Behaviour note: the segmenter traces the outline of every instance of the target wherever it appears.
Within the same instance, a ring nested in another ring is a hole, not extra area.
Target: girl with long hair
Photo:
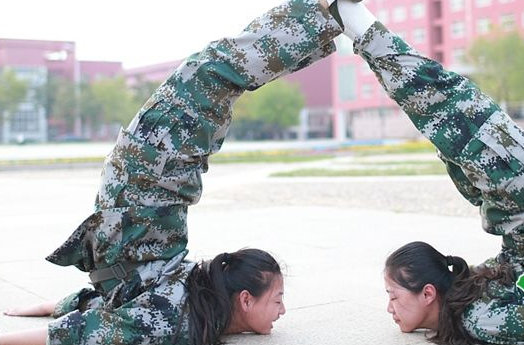
[[[354,51],[366,61],[390,97],[397,102],[413,123],[437,148],[450,176],[461,194],[474,205],[479,207],[484,231],[502,237],[502,250],[495,258],[471,270],[463,259],[455,256],[444,256],[425,243],[415,242],[400,248],[387,259],[385,271],[386,289],[390,298],[388,310],[402,331],[409,332],[420,327],[436,331],[431,340],[439,344],[471,344],[478,343],[507,344],[524,344],[524,294],[516,284],[518,277],[524,273],[524,133],[492,99],[483,93],[467,78],[446,70],[438,63],[414,50],[400,37],[391,32],[373,16],[362,3],[339,0],[331,3],[330,9],[345,29],[344,33],[354,40]]]
[[[94,289],[83,290],[50,307],[58,318],[45,329],[20,336],[0,335],[0,344],[14,344],[21,340],[35,344],[152,344],[178,344],[209,345],[219,343],[221,334],[248,331],[269,334],[272,322],[285,311],[282,302],[282,278],[277,266],[264,252],[242,251],[217,257],[208,264],[196,267],[184,261],[187,251],[187,207],[198,202],[202,191],[201,174],[207,171],[207,157],[220,149],[231,121],[231,109],[235,100],[246,90],[253,90],[281,76],[303,68],[333,52],[335,48],[333,40],[343,29],[330,15],[326,2],[319,0],[289,0],[256,19],[238,36],[212,42],[202,51],[189,57],[156,91],[136,115],[127,129],[121,131],[114,148],[105,161],[94,212],[77,228],[65,243],[46,259],[62,266],[72,265],[88,273]]]

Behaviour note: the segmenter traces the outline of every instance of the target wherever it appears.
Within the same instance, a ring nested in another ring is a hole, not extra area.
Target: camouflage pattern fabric
[[[524,248],[524,133],[518,128],[504,111],[470,81],[462,76],[444,70],[440,64],[419,54],[399,37],[391,33],[377,21],[365,34],[354,41],[354,51],[366,60],[391,98],[397,102],[413,123],[438,149],[452,179],[460,193],[474,205],[479,206],[484,230],[492,234],[502,236],[502,249],[497,260],[511,263],[517,275],[523,273]],[[514,286],[506,287],[493,280],[490,284],[489,294],[472,305],[464,314],[464,326],[473,337],[493,344],[524,344],[524,295]]]
[[[184,284],[188,275],[195,264],[181,261],[186,253],[182,253],[169,261],[158,260],[147,263],[138,268],[127,282],[118,286],[106,294],[90,289],[84,289],[65,298],[57,304],[54,315],[58,319],[48,324],[48,345],[79,344],[189,344],[188,335],[188,316],[185,304],[187,295]]]
[[[134,262],[143,263],[127,281],[110,280],[94,285],[104,301],[97,309],[75,309],[75,303],[90,304],[84,292],[63,301],[60,308],[70,312],[49,326],[49,343],[54,344],[158,344],[173,343],[174,328],[181,322],[180,306],[184,299],[178,284],[182,279],[179,274],[150,276],[146,280],[140,273],[150,265],[164,265],[166,260],[178,260],[186,255],[187,233],[187,207],[198,202],[202,191],[201,174],[207,171],[207,157],[220,149],[230,123],[232,103],[246,90],[253,90],[281,76],[303,68],[335,51],[333,40],[343,29],[316,0],[290,0],[255,20],[237,38],[225,38],[211,43],[202,52],[190,56],[156,91],[136,115],[128,128],[121,131],[114,148],[105,161],[95,207],[95,212],[78,227],[66,242],[46,259],[62,266],[74,265],[81,270],[88,271],[105,268],[121,262]]]

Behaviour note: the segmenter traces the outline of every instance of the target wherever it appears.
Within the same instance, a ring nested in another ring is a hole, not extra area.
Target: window
[[[485,34],[489,32],[491,26],[491,22],[489,18],[482,18],[477,21],[477,33],[480,34]]]
[[[372,97],[374,92],[373,93],[374,89],[372,84],[367,83],[362,85],[361,93],[363,98],[367,98],[368,99]]]
[[[19,110],[18,112],[14,113],[11,119],[11,128],[13,132],[33,132],[38,131],[39,123],[38,113],[36,111],[26,110]]]
[[[442,17],[442,5],[440,1],[434,1],[431,6],[432,6],[432,10],[434,15],[434,18],[437,19]]]
[[[424,3],[417,3],[413,5],[411,9],[411,14],[412,18],[416,19],[423,18],[425,14],[425,7]]]
[[[461,48],[454,48],[452,52],[453,61],[451,61],[455,64],[461,64],[464,62],[465,56],[465,49]]]
[[[465,23],[461,21],[457,21],[452,23],[452,27],[451,28],[453,37],[461,37],[465,36],[465,32],[466,26],[465,28]]]
[[[486,7],[490,5],[491,5],[492,0],[491,2],[491,0],[476,0],[476,6],[479,7]]]
[[[339,96],[340,101],[350,101],[356,99],[356,80],[355,65],[343,65],[338,68],[338,76]]]
[[[394,23],[395,22],[402,22],[402,21],[406,20],[406,8],[404,7],[395,7],[392,14]]]
[[[435,44],[442,44],[443,42],[443,31],[441,27],[435,27],[432,29],[432,33],[433,39]]]
[[[416,43],[424,43],[426,39],[426,30],[423,28],[413,29],[413,42]]]
[[[389,19],[388,15],[389,15],[387,10],[383,9],[381,10],[379,10],[376,15],[378,21],[384,24],[387,24]]]
[[[512,14],[503,14],[502,16],[501,14],[500,21],[501,25],[504,30],[511,30],[515,28],[515,16]]]
[[[465,0],[451,0],[450,4],[451,10],[452,12],[456,12],[464,10],[465,4]]]
[[[434,60],[442,64],[443,62],[444,64],[444,56],[443,52],[435,52],[434,55]]]

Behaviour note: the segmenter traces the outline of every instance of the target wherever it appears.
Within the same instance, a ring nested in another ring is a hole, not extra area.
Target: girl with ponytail
[[[524,132],[513,121],[507,113],[469,79],[447,70],[438,62],[423,55],[377,20],[364,3],[341,0],[330,1],[330,10],[344,28],[344,34],[353,39],[353,51],[364,59],[392,100],[396,102],[416,128],[436,147],[450,177],[460,193],[474,206],[479,207],[483,229],[490,234],[501,236],[503,248],[496,258],[475,269],[469,269],[465,261],[459,257],[443,255],[427,244],[419,242],[411,243],[399,249],[387,259],[385,272],[386,286],[390,299],[388,310],[403,332],[409,332],[420,327],[436,331],[431,340],[445,345],[483,343],[507,345],[524,343],[524,292],[516,285],[519,275],[524,280]]]
[[[52,263],[63,266],[73,266],[89,274],[92,286],[69,296],[59,302],[31,309],[9,311],[10,315],[52,315],[56,317],[46,328],[14,334],[0,334],[0,344],[96,345],[101,344],[210,345],[220,343],[221,334],[245,332],[270,333],[273,321],[285,312],[282,300],[282,276],[274,259],[265,252],[251,249],[220,255],[211,261],[198,265],[185,262],[188,240],[187,217],[188,207],[199,202],[202,192],[202,173],[208,172],[208,157],[220,150],[232,120],[232,105],[246,91],[252,91],[280,77],[302,69],[335,51],[334,39],[343,29],[330,14],[326,0],[287,0],[254,20],[238,35],[213,41],[199,52],[188,57],[159,87],[137,113],[127,128],[121,130],[114,148],[105,161],[93,213],[76,228],[68,239],[47,258]]]
[[[387,259],[385,265],[385,284],[389,299],[387,310],[403,332],[411,332],[422,327],[434,331],[429,340],[439,344],[459,345],[480,344],[485,342],[471,336],[464,323],[464,315],[471,314],[476,302],[483,299],[490,299],[496,301],[503,295],[516,297],[517,289],[514,285],[514,274],[509,264],[498,264],[494,265],[492,261],[488,261],[484,264],[475,268],[469,268],[465,260],[457,256],[445,256],[430,245],[424,242],[411,242],[394,251]]]
[[[272,327],[272,323],[285,313],[285,308],[282,300],[283,294],[283,280],[279,265],[272,256],[262,250],[254,249],[244,249],[230,254],[226,253],[219,255],[209,262],[204,262],[193,269],[186,282],[188,293],[187,305],[189,310],[189,337],[192,344],[218,344],[222,334],[230,334],[246,332],[253,332],[261,334],[270,334]]]

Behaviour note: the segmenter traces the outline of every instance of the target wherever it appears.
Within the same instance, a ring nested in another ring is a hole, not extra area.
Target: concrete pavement
[[[389,344],[427,344],[423,332],[402,335],[386,312],[387,299],[382,280],[383,261],[390,252],[409,241],[423,240],[432,244],[444,253],[462,256],[470,263],[477,263],[497,253],[500,239],[482,232],[474,210],[460,199],[447,177],[391,178],[280,179],[267,177],[270,172],[291,169],[291,165],[214,165],[204,179],[204,194],[200,203],[189,210],[190,259],[209,258],[221,252],[246,247],[258,247],[271,251],[285,264],[287,312],[275,325],[271,336],[242,335],[229,337],[227,341],[236,344]],[[18,171],[0,172],[0,214],[1,224],[0,267],[0,310],[62,297],[66,294],[87,285],[87,276],[72,268],[55,267],[42,258],[59,245],[82,220],[90,214],[98,183],[99,169],[80,170]],[[45,326],[49,318],[14,318],[1,315],[0,320],[0,333],[32,327]],[[440,214],[430,209],[404,208],[394,203],[419,204],[426,195],[431,203],[438,203],[450,194],[450,209],[464,208],[464,212]],[[422,187],[431,185],[439,197],[433,200],[418,189],[404,188],[408,194],[398,198],[387,193],[400,182]],[[351,196],[358,202],[346,203],[343,196],[329,191],[349,189],[359,187],[359,194]],[[392,204],[373,208],[375,203],[363,200],[378,191]],[[286,189],[288,197],[280,197],[278,191]]]

